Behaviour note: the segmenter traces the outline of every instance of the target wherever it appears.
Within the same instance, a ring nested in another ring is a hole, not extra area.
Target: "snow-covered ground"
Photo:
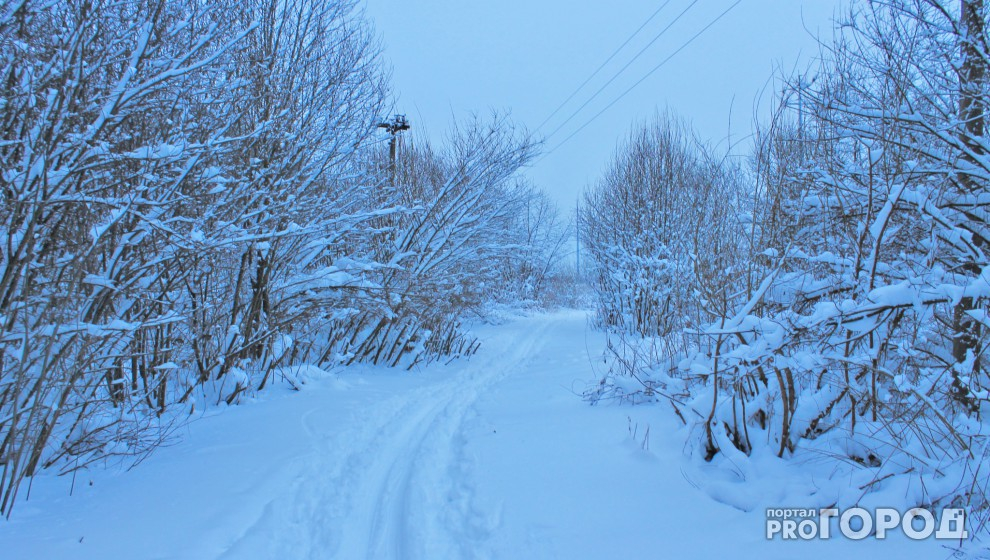
[[[911,542],[905,538],[787,542],[764,540],[764,511],[744,512],[709,498],[697,470],[683,454],[683,430],[664,407],[589,406],[579,395],[601,367],[602,336],[587,327],[584,312],[568,311],[519,319],[478,329],[485,345],[473,358],[411,372],[376,368],[350,368],[333,375],[310,370],[302,393],[279,386],[250,404],[207,415],[183,428],[181,441],[158,451],[130,473],[112,467],[79,473],[70,498],[70,477],[40,476],[34,481],[29,500],[18,503],[11,520],[0,522],[0,557],[7,559],[385,558],[537,558],[947,558],[951,552],[934,541]],[[801,503],[769,503],[762,506],[801,507]]]

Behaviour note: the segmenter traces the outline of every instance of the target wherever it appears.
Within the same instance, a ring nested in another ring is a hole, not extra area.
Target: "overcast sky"
[[[818,53],[816,35],[830,36],[833,18],[840,16],[840,0],[740,0],[696,0],[605,1],[525,0],[478,1],[474,0],[365,0],[365,8],[383,42],[385,57],[392,67],[397,112],[408,114],[415,133],[439,142],[454,119],[495,109],[511,112],[514,121],[545,138],[548,155],[528,170],[528,175],[567,208],[572,208],[579,192],[596,181],[618,143],[632,128],[666,107],[690,121],[701,137],[725,149],[730,132],[733,142],[743,141],[736,151],[745,151],[745,138],[752,129],[753,108],[759,94],[777,69],[803,69]],[[541,128],[540,124],[623,43],[645,23],[641,31],[577,95]],[[567,119],[641,50],[643,54],[564,125]],[[614,105],[563,144],[564,140],[614,101]],[[730,10],[690,44],[684,44],[732,6]],[[640,84],[619,100],[620,95],[640,80]],[[683,45],[683,50],[662,63]]]

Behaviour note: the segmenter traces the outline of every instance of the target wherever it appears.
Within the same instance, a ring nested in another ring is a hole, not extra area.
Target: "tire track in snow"
[[[464,443],[461,427],[477,398],[507,376],[517,372],[536,355],[556,320],[548,316],[518,321],[485,342],[480,352],[451,372],[451,377],[371,403],[343,424],[317,426],[318,408],[300,415],[301,429],[313,439],[314,451],[303,459],[290,489],[266,506],[255,523],[227,550],[227,557],[300,558],[433,558],[462,556],[463,539],[483,540],[485,535],[472,525],[466,469],[458,462]]]
[[[448,520],[461,525],[468,524],[468,519],[449,519],[450,512],[448,496],[461,481],[449,479],[455,459],[455,440],[473,403],[488,389],[526,364],[545,340],[552,323],[542,319],[538,332],[518,332],[507,344],[495,345],[484,361],[469,365],[439,390],[434,389],[407,429],[398,434],[390,451],[377,461],[378,472],[386,471],[384,477],[373,471],[366,480],[378,488],[367,494],[377,496],[373,511],[359,513],[354,518],[367,520],[367,525],[359,524],[347,533],[356,536],[367,534],[366,554],[369,558],[450,557],[451,549],[458,544],[449,538],[449,531],[460,532],[461,527],[443,527],[444,515],[448,513]],[[353,540],[340,548],[343,556],[358,554],[360,549]],[[412,500],[414,491],[419,499]]]

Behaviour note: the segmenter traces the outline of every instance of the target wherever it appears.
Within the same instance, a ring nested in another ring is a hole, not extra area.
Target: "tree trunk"
[[[983,39],[985,30],[984,13],[984,0],[961,0],[961,19],[963,34],[961,38],[962,64],[960,71],[959,96],[960,141],[965,147],[961,158],[969,166],[976,167],[976,158],[984,154],[981,140],[985,132],[986,109],[983,96],[984,84],[987,73],[986,46]],[[978,355],[979,326],[967,312],[975,308],[977,304],[972,297],[963,297],[953,311],[953,328],[952,355],[956,363],[964,362],[970,352]],[[959,373],[953,370],[953,398],[972,409],[971,396],[959,377]],[[985,189],[983,183],[976,180],[967,172],[960,173],[960,183],[965,192],[974,194]],[[978,265],[974,264],[967,267],[973,274],[979,274]]]

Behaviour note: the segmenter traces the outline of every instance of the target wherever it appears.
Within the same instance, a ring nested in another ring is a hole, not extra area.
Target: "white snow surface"
[[[535,559],[666,558],[947,558],[952,553],[935,541],[886,540],[766,541],[764,510],[740,511],[710,496],[760,495],[760,488],[730,481],[698,482],[703,469],[686,457],[681,423],[663,406],[588,405],[579,395],[602,371],[603,336],[588,327],[584,311],[567,311],[524,317],[476,329],[484,345],[474,357],[411,371],[366,367],[348,368],[332,375],[311,367],[294,372],[293,377],[307,381],[299,393],[282,384],[247,404],[214,411],[183,427],[180,442],[163,448],[130,472],[102,464],[77,474],[73,496],[68,495],[72,476],[36,476],[27,501],[21,497],[10,520],[0,522],[0,557],[7,559],[174,559],[451,558]],[[761,506],[802,507],[806,504],[772,502]]]

